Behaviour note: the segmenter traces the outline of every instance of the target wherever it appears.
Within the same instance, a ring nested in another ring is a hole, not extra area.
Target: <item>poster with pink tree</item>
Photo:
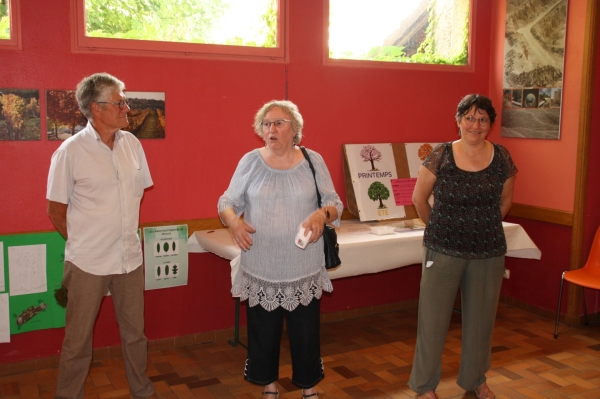
[[[390,219],[395,218],[402,218],[406,216],[404,206],[397,204],[394,195],[394,189],[391,182],[397,178],[395,159],[391,143],[379,143],[377,144],[346,144],[345,149],[351,178],[361,221]]]

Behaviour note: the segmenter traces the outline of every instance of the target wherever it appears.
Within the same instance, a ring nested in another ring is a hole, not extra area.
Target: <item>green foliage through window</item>
[[[470,0],[329,0],[330,11],[329,18],[329,54],[330,58],[361,60],[429,64],[468,65],[469,22]]]
[[[0,40],[10,40],[10,17],[8,13],[9,12],[8,5],[8,0],[0,0]]]
[[[277,47],[277,0],[128,0],[85,0],[85,14],[86,36],[95,37],[189,43],[220,44],[261,47]]]

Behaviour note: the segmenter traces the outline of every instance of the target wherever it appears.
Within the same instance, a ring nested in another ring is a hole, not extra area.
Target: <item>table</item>
[[[370,227],[379,226],[397,226],[403,222],[396,221],[384,222],[361,222],[357,219],[341,220],[341,226],[337,229],[338,241],[342,263],[339,267],[328,271],[330,279],[334,279],[372,273],[376,273],[397,268],[421,263],[423,247],[423,229],[406,229],[402,231],[384,235],[376,235],[371,233]],[[188,252],[211,252],[223,258],[230,260],[232,280],[237,272],[241,251],[234,243],[228,228],[221,229],[196,231],[188,238]],[[520,225],[503,221],[503,226],[507,242],[508,251],[506,256],[531,259],[541,259],[541,252]],[[229,343],[235,346],[239,343],[239,298],[236,298],[235,333],[234,341]]]

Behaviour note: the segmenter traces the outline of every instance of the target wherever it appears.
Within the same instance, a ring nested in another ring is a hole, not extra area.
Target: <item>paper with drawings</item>
[[[5,343],[10,342],[10,332],[9,315],[9,311],[8,294],[4,293],[5,294],[0,294],[0,343]]]
[[[12,296],[43,292],[47,292],[46,263],[46,244],[40,244],[38,245],[14,246],[8,247],[9,280],[10,284],[10,295]]]
[[[6,290],[5,286],[4,273],[5,275],[4,258],[4,243],[0,241],[0,292],[4,292]]]

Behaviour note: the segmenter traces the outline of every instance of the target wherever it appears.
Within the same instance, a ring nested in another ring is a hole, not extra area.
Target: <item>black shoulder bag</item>
[[[341,261],[339,257],[339,246],[337,242],[337,234],[334,227],[329,226],[325,223],[322,236],[324,244],[325,267],[329,270],[335,268],[341,264]],[[318,208],[321,208],[321,198],[316,179],[316,173],[305,147],[300,146],[301,151],[308,162],[314,178],[318,202]]]

